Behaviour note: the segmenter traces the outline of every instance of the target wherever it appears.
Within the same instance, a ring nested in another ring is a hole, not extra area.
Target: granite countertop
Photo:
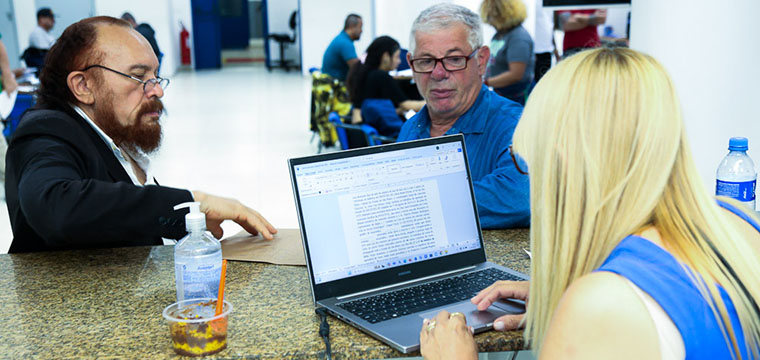
[[[176,357],[171,347],[168,326],[161,314],[164,308],[175,301],[173,246],[157,246],[98,250],[0,255],[0,318],[5,319],[0,337],[0,355],[11,358],[160,358]],[[229,322],[228,348],[210,358],[287,359],[314,359],[324,357],[324,344],[318,335],[319,319],[315,314],[305,267],[242,262],[228,262],[226,298],[234,307]],[[332,353],[335,359],[402,357],[401,353],[330,316]],[[488,260],[529,273],[529,259],[522,249],[529,247],[528,229],[484,231]],[[479,351],[486,352],[523,349],[522,331],[502,333],[491,331],[476,335]]]

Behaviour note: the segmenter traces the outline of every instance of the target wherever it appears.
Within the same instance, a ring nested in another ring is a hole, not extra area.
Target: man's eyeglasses
[[[94,65],[90,65],[80,71],[86,71],[92,68],[98,67],[110,71],[128,78],[137,82],[141,83],[143,86],[144,93],[147,93],[154,89],[157,84],[164,90],[169,86],[170,80],[165,78],[157,77],[152,78],[147,80],[142,80],[138,78],[121,72],[101,65],[96,64]]]
[[[472,58],[477,53],[480,47],[473,51],[470,55],[448,56],[440,58],[434,58],[426,57],[410,60],[410,65],[413,71],[419,73],[432,73],[439,61],[445,70],[450,72],[464,70],[467,66],[468,60]]]
[[[508,148],[511,157],[515,167],[519,173],[524,175],[528,175],[527,169],[525,170],[524,170],[520,167],[519,162],[513,150],[513,148],[511,144]]]

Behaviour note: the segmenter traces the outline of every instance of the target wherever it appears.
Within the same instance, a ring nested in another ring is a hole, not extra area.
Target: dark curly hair
[[[51,48],[46,57],[45,65],[40,76],[40,85],[37,92],[39,107],[67,109],[69,104],[77,102],[67,83],[67,77],[73,71],[81,70],[88,65],[98,63],[104,58],[105,54],[94,49],[97,38],[97,27],[103,25],[110,25],[121,26],[131,29],[131,25],[123,20],[106,16],[98,16],[84,19],[67,27]]]

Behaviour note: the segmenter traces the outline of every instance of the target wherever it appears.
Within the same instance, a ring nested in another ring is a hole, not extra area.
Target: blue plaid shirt
[[[473,106],[465,112],[445,134],[448,135],[460,133],[464,135],[477,205],[482,227],[487,229],[525,227],[529,226],[530,219],[529,186],[528,176],[519,173],[515,167],[508,150],[516,126],[523,110],[522,106],[495,93],[483,85]],[[430,138],[430,120],[426,105],[422,110],[404,124],[398,137],[398,142],[426,138]]]

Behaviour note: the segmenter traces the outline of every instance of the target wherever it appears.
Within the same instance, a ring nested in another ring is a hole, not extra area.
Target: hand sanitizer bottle
[[[175,276],[178,302],[189,299],[198,298],[217,298],[221,273],[222,259],[221,243],[206,231],[205,215],[200,210],[200,202],[189,202],[174,206],[175,210],[189,207],[190,211],[185,217],[188,234],[175,245],[174,261],[175,265]]]

